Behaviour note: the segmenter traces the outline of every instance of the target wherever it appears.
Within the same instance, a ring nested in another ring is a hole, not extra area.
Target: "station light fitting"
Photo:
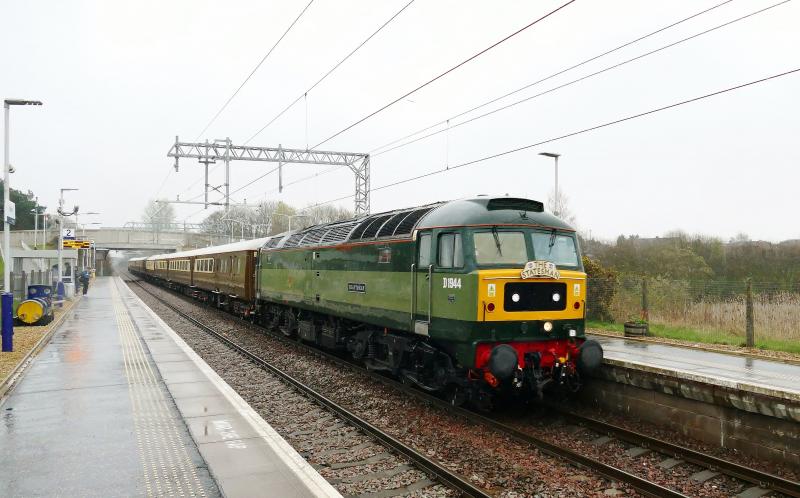
[[[43,105],[41,101],[30,100],[18,99],[5,99],[3,104],[7,107],[15,105],[32,105],[39,106]]]

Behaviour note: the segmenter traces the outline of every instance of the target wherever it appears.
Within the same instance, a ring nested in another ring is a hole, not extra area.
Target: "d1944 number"
[[[443,288],[448,289],[461,289],[462,285],[461,278],[443,277]]]

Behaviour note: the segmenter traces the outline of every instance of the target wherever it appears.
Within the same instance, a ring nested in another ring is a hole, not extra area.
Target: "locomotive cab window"
[[[490,231],[475,232],[473,237],[476,261],[478,265],[525,265],[529,259],[528,255],[524,232],[512,231],[501,231],[494,229]]]
[[[418,267],[420,270],[427,269],[431,262],[431,234],[422,234],[418,239],[418,246],[419,250],[418,257]]]
[[[559,234],[554,230],[550,232],[533,232],[531,235],[534,251],[535,259],[549,261],[556,264],[558,267],[575,268],[580,268],[580,261],[575,240],[573,235]]]
[[[455,233],[445,233],[439,235],[438,242],[438,253],[437,266],[440,268],[462,268],[464,265],[463,248],[461,234]]]

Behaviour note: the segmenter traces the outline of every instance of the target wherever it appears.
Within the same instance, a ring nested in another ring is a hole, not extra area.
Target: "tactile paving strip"
[[[112,298],[117,327],[122,345],[125,369],[133,411],[134,427],[145,480],[145,488],[148,496],[198,496],[205,497],[206,493],[187,451],[178,426],[178,420],[170,409],[160,382],[153,370],[118,291],[115,283],[112,287]]]

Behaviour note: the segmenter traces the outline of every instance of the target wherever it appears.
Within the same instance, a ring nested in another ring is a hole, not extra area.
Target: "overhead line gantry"
[[[195,158],[205,166],[205,198],[203,202],[194,202],[209,207],[208,196],[210,186],[208,178],[209,173],[208,165],[220,160],[225,163],[224,204],[227,210],[230,206],[230,161],[256,161],[277,163],[279,193],[283,188],[283,165],[289,163],[345,166],[349,167],[355,177],[355,194],[354,215],[370,214],[370,156],[366,153],[358,153],[284,148],[280,145],[276,147],[267,147],[243,145],[233,145],[230,139],[200,142],[181,142],[177,136],[167,155],[175,159],[174,168],[178,171],[180,158]],[[190,201],[179,201],[184,204]]]

